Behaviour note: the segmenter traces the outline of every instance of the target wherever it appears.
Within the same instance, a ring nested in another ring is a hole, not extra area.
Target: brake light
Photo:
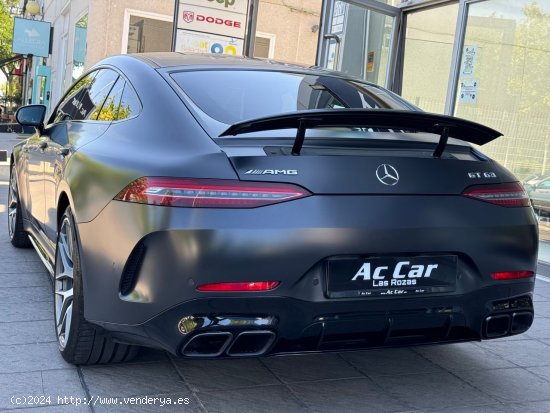
[[[491,277],[496,280],[513,280],[518,279],[529,278],[534,276],[534,272],[530,271],[509,271],[507,272],[496,272],[491,274]]]
[[[219,283],[205,284],[201,285],[196,288],[198,291],[217,292],[241,292],[262,291],[266,291],[275,289],[280,283],[279,281],[262,281],[258,282],[239,282]]]
[[[296,185],[281,183],[252,182],[229,180],[203,179],[169,178],[156,178],[144,177],[136,180],[123,189],[114,199],[122,201],[145,204],[179,207],[219,208],[251,208],[268,205],[310,196],[310,192]]]
[[[516,182],[514,183],[495,184],[485,185],[477,185],[469,187],[464,191],[463,195],[472,198],[506,207],[525,207],[530,206],[530,201],[528,196],[523,187],[520,183]]]

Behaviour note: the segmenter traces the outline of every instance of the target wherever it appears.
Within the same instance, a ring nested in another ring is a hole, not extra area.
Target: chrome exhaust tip
[[[250,330],[239,333],[228,349],[226,354],[233,357],[259,356],[267,352],[276,339],[276,335],[274,332],[267,330]]]
[[[532,312],[516,312],[512,314],[511,333],[516,334],[522,333],[528,330],[531,326],[533,322],[534,316]]]
[[[217,357],[224,353],[233,338],[233,334],[229,332],[207,332],[203,333],[200,333],[191,338],[183,347],[181,351],[182,355],[190,357]]]
[[[494,338],[501,337],[506,335],[510,332],[511,318],[509,314],[500,314],[502,315],[488,316],[485,320],[485,336],[488,338]]]

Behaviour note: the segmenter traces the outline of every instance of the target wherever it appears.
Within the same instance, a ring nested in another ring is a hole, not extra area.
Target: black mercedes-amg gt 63
[[[72,86],[46,119],[43,105],[21,107],[16,116],[21,125],[34,126],[37,132],[12,150],[9,195],[9,236],[14,247],[34,246],[53,278],[55,325],[61,353],[68,362],[79,364],[115,362],[130,359],[141,345],[189,357],[236,357],[487,339],[522,333],[533,323],[533,295],[538,246],[537,221],[525,191],[512,174],[470,144],[482,145],[501,136],[496,130],[462,119],[423,112],[384,88],[331,71],[242,58],[159,53],[112,57],[101,61]]]

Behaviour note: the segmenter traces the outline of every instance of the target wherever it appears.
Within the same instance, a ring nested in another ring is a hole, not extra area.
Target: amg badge
[[[250,169],[245,172],[245,174],[254,175],[298,175],[298,171],[292,169],[282,170],[264,169],[266,170]]]

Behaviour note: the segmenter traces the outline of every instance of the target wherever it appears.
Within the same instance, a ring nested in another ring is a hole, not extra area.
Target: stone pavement
[[[133,362],[119,365],[75,367],[65,363],[58,353],[53,322],[52,289],[49,277],[33,250],[20,250],[10,247],[6,226],[6,211],[8,167],[0,166],[0,411],[15,409],[32,412],[208,412],[432,412],[460,413],[491,412],[550,412],[550,282],[538,278],[536,289],[536,319],[533,327],[524,335],[484,342],[355,352],[248,359],[207,361],[175,359],[162,352],[146,350]],[[0,134],[0,149],[7,149],[18,140],[12,135]],[[133,397],[156,396],[155,405],[152,399],[127,399]],[[35,404],[18,404],[30,396]],[[92,406],[74,405],[92,399]],[[168,401],[181,404],[168,406]]]

